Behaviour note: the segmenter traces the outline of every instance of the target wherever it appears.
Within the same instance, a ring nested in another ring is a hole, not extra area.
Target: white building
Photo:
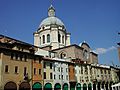
[[[75,75],[77,83],[75,84],[77,85],[81,85],[82,88],[85,83],[88,88],[88,84],[90,87],[92,85],[91,78],[90,67],[92,67],[88,64],[79,64],[81,63],[75,65]],[[78,86],[76,86],[76,87],[77,87]]]
[[[63,59],[53,58],[54,61],[55,59],[54,63],[53,67],[54,67],[53,73],[54,81],[53,79],[54,85],[58,84],[60,84],[62,89],[63,88],[64,88],[65,85],[68,85],[69,88],[69,75],[68,66],[68,62],[67,62]],[[56,86],[54,86],[54,87],[55,87]]]
[[[46,57],[48,57],[55,58],[55,54],[57,53],[52,52],[42,49],[38,48],[38,49],[35,53],[36,55],[40,55]]]
[[[48,17],[43,20],[40,24],[37,31],[34,33],[34,45],[37,46],[44,47],[48,46],[52,46],[51,49],[54,49],[70,45],[70,33],[68,33],[66,32],[66,28],[64,24],[60,19],[56,17],[55,12],[55,10],[53,6],[51,5],[48,10]]]

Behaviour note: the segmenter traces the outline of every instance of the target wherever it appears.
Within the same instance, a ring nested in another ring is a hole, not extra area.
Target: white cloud
[[[114,46],[108,48],[107,49],[105,48],[97,48],[94,50],[93,51],[98,54],[104,54],[108,52],[116,49],[116,47]]]

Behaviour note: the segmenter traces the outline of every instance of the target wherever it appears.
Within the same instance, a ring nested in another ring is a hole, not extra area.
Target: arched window
[[[62,36],[62,42],[64,45],[64,36]]]
[[[43,35],[43,45],[45,42],[45,35]]]
[[[52,90],[52,84],[50,83],[46,83],[44,87],[44,90]]]
[[[40,38],[40,46],[41,44],[41,36]]]
[[[60,57],[61,59],[66,58],[66,55],[63,51],[61,54],[60,52]]]
[[[6,83],[4,87],[4,90],[17,90],[17,86],[16,83],[15,83],[11,81],[7,83]]]
[[[62,35],[58,34],[58,42],[61,43],[61,36]]]
[[[33,84],[32,89],[33,90],[42,90],[42,84],[38,82],[37,82]]]
[[[50,34],[47,34],[47,43],[51,42],[50,41]]]
[[[30,90],[30,86],[31,87],[29,83],[27,82],[22,82],[19,86],[19,90]],[[15,89],[10,89],[13,90]],[[8,89],[7,88],[7,90],[8,90]]]

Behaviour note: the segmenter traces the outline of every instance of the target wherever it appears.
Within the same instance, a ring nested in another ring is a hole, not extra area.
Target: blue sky
[[[99,53],[99,63],[104,64],[111,64],[111,61],[112,63],[120,65],[120,63],[118,59],[118,53],[116,48],[117,46],[117,42],[119,42],[120,40],[120,36],[116,33],[120,32],[120,0],[53,0],[53,6],[55,7],[56,11],[56,16],[60,18],[64,23],[67,29],[67,31],[71,33],[71,43],[79,44],[80,43],[84,41],[86,41],[90,46],[93,50]],[[33,34],[37,29],[40,23],[43,19],[47,17],[47,9],[49,8],[50,4],[50,0],[0,0],[0,34],[3,34],[17,39],[20,40],[33,44]]]

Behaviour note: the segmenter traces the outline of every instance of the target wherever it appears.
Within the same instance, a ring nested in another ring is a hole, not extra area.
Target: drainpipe
[[[42,82],[43,80],[42,85],[42,90],[44,90],[44,66],[43,68],[44,64],[43,58],[41,64],[42,62]]]
[[[31,65],[32,63],[31,68],[31,76],[32,80],[31,81],[32,85],[31,86],[31,90],[32,90],[33,80],[33,60],[31,60]],[[34,58],[33,57],[33,59],[34,59]]]

